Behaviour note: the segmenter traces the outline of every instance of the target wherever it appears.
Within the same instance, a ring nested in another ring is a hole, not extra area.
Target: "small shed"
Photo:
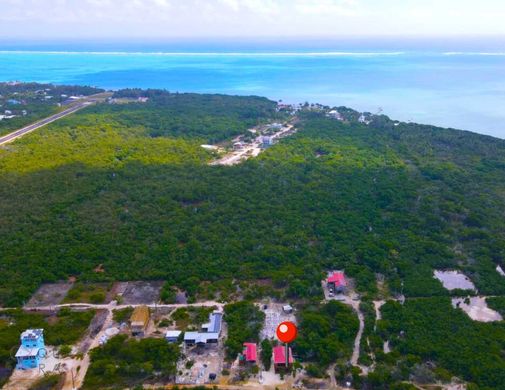
[[[180,336],[182,332],[177,330],[169,330],[166,332],[165,339],[170,343],[176,343],[179,339]]]
[[[150,318],[150,314],[148,306],[142,305],[144,306],[139,306],[135,308],[130,318],[130,322],[131,330],[133,336],[144,336],[146,330],[148,326]]]
[[[256,364],[257,362],[257,344],[255,343],[244,343],[244,350],[243,350],[241,362],[245,363]]]

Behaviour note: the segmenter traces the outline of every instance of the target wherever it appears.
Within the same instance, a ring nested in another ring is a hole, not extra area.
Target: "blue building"
[[[21,369],[27,369],[38,368],[41,358],[45,357],[45,346],[43,333],[43,329],[28,329],[20,335],[21,344],[15,356],[17,360],[16,368]]]

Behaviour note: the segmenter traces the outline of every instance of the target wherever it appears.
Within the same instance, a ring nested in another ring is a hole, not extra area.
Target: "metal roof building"
[[[218,335],[221,331],[223,314],[220,312],[214,311],[216,312],[211,313],[209,318],[209,322],[202,325],[202,331],[206,332],[207,333],[218,333]]]
[[[150,319],[150,315],[149,308],[145,306],[139,306],[135,308],[130,318],[130,322],[131,326],[132,334],[137,335],[143,335],[148,325]]]

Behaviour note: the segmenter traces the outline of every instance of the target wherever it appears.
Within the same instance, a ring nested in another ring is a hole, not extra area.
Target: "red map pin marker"
[[[277,337],[280,341],[287,344],[292,342],[296,339],[298,331],[296,326],[293,322],[285,321],[287,322],[283,322],[278,326],[276,331]]]

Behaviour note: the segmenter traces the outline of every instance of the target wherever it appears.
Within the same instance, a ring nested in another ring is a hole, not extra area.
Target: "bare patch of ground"
[[[38,289],[25,306],[25,307],[29,308],[40,307],[45,307],[57,305],[63,300],[72,286],[72,283],[66,282],[60,282],[56,283],[44,284]]]
[[[476,291],[475,285],[473,283],[467,276],[458,271],[439,271],[435,270],[434,273],[434,277],[442,282],[443,286],[448,290],[460,289],[463,290],[472,290]]]
[[[127,282],[123,290],[121,285],[118,289],[118,295],[121,295],[123,305],[141,304],[153,304],[159,301],[160,292],[162,287],[164,283],[163,281],[136,281],[134,282]]]
[[[272,339],[276,337],[276,332],[277,326],[281,323],[285,321],[290,321],[296,324],[296,316],[292,313],[284,313],[283,307],[287,303],[277,303],[270,301],[261,304],[260,308],[265,314],[265,320],[263,328],[260,334],[261,339]]]
[[[471,297],[467,298],[453,298],[452,303],[453,307],[458,308],[458,307],[467,313],[470,318],[476,321],[484,322],[488,322],[499,321],[503,320],[502,316],[497,312],[488,307],[485,298],[481,297]]]

